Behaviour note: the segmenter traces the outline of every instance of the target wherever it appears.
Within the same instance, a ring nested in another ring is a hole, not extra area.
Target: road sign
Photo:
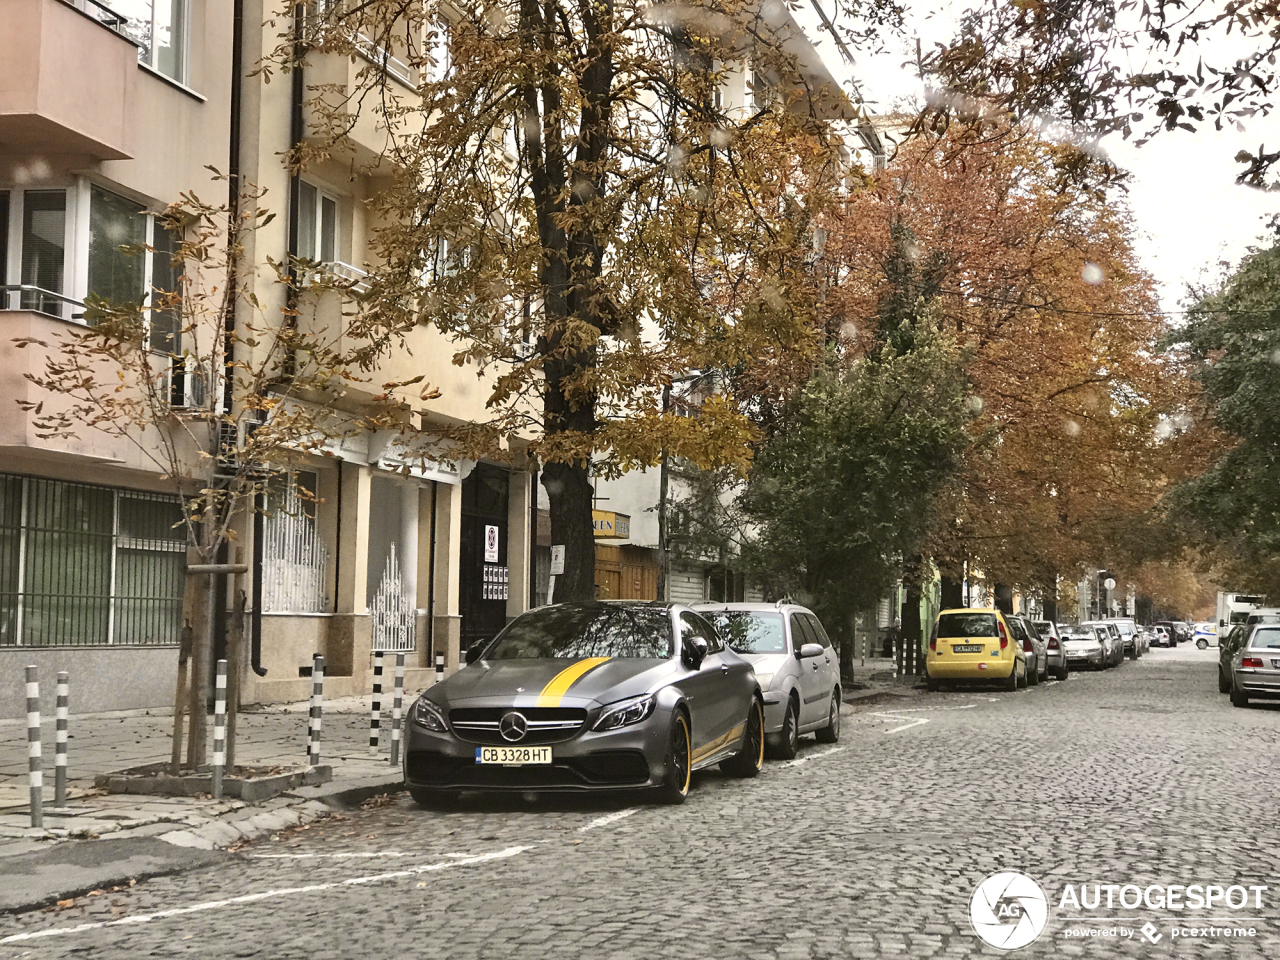
[[[499,527],[490,525],[485,525],[485,562],[490,563],[496,563],[499,559]]]
[[[563,575],[564,571],[565,553],[565,545],[553,545],[551,548],[551,558],[550,575],[553,576]]]

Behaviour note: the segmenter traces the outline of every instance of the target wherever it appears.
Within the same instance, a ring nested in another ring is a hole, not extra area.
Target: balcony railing
[[[12,285],[0,285],[0,311],[12,311],[21,310],[32,311],[63,319],[83,320],[84,316],[83,302],[56,292],[28,284],[16,284]]]
[[[138,45],[137,39],[129,34],[127,28],[131,21],[129,17],[113,10],[110,6],[97,0],[61,0],[64,2],[117,33],[122,37],[132,43]]]

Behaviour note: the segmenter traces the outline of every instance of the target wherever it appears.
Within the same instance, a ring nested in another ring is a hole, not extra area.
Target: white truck
[[[1219,592],[1217,596],[1217,611],[1216,622],[1219,628],[1220,635],[1225,635],[1224,627],[1228,628],[1233,624],[1244,622],[1250,612],[1264,605],[1266,598],[1260,595],[1225,593]]]

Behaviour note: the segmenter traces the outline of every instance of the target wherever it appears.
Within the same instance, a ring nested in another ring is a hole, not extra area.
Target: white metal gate
[[[413,651],[416,645],[416,612],[410,598],[405,595],[394,544],[392,543],[381,579],[370,606],[372,639],[372,649],[376,651]]]
[[[324,613],[327,609],[326,583],[327,550],[318,533],[315,519],[306,514],[305,505],[297,495],[294,485],[289,483],[278,509],[263,520],[263,611],[270,613]]]

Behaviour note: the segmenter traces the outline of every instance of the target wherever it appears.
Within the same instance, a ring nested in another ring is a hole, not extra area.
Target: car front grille
[[[505,707],[489,708],[456,708],[449,711],[448,722],[454,733],[465,741],[482,744],[504,744],[516,742],[523,746],[558,742],[572,738],[581,730],[587,720],[587,710],[580,708],[554,708],[542,707],[520,708],[515,710],[525,717],[528,727],[526,735],[518,741],[507,741],[498,730],[501,717],[517,708]]]

